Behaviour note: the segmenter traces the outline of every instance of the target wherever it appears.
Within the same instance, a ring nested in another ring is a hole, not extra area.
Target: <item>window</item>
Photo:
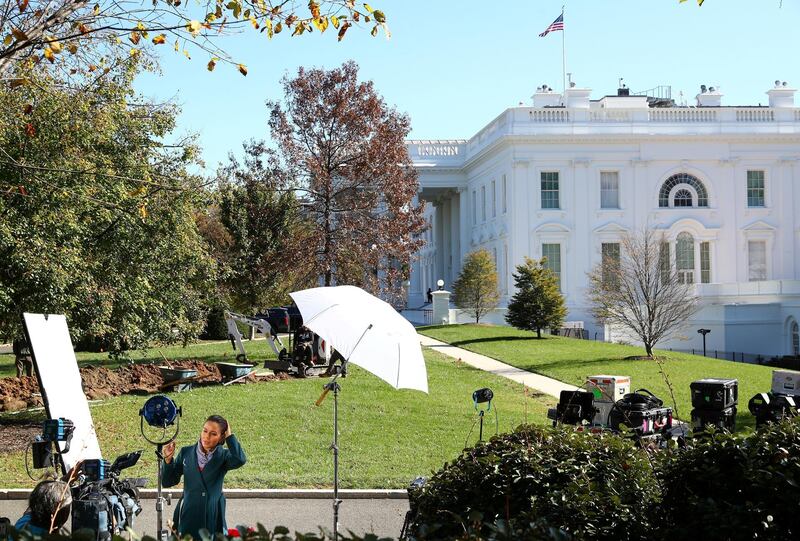
[[[793,321],[791,327],[792,353],[795,357],[800,356],[800,327],[796,321]]]
[[[694,240],[691,234],[685,232],[678,234],[676,246],[676,268],[678,275],[678,282],[690,284],[694,282]]]
[[[710,242],[700,242],[700,265],[701,283],[711,283],[711,272],[710,249]]]
[[[666,242],[662,242],[661,244],[659,256],[659,263],[661,278],[662,283],[667,283],[670,279],[671,274],[670,251],[670,244]]]
[[[541,209],[556,209],[560,208],[559,201],[559,172],[541,172]]]
[[[617,282],[616,268],[617,270],[620,262],[620,243],[601,243],[601,253],[602,259],[601,263],[602,267],[602,278],[604,282]]]
[[[766,241],[748,241],[748,281],[762,281],[767,279],[766,248]]]
[[[477,200],[477,195],[475,190],[473,190],[471,199],[472,205],[472,221],[473,225],[476,225],[477,221],[477,208],[476,204]]]
[[[496,217],[496,181],[492,180],[491,184],[491,188],[492,194],[491,192],[492,200],[491,199],[492,216],[493,218]]]
[[[619,209],[619,176],[618,172],[601,172],[601,208],[606,209]]]
[[[670,194],[675,187],[683,184],[692,188],[697,195],[696,207],[708,207],[708,195],[705,187],[701,181],[693,176],[685,173],[681,173],[672,176],[667,179],[662,186],[659,193],[659,207],[670,207]],[[691,191],[685,189],[677,191],[674,201],[674,206],[693,206],[691,198]],[[677,193],[684,190],[689,194],[688,204],[683,204],[679,205],[677,199]]]
[[[673,201],[673,207],[692,207],[692,195],[690,191],[686,189],[680,189],[675,193]]]
[[[560,289],[561,286],[561,280],[560,276],[561,272],[561,255],[560,244],[542,244],[542,255],[546,260],[544,266],[552,271],[558,279]]]
[[[504,215],[507,211],[507,179],[505,173],[502,177],[502,208]]]
[[[747,207],[765,207],[765,182],[764,171],[754,170],[747,170]]]
[[[485,186],[481,186],[481,193],[482,215],[482,222],[486,222],[486,190]]]

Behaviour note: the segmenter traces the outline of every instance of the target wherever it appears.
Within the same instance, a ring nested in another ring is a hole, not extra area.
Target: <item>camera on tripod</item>
[[[133,518],[141,512],[138,488],[145,486],[146,479],[119,479],[120,472],[136,464],[141,454],[141,450],[120,456],[111,464],[102,458],[85,460],[79,463],[78,484],[71,488],[72,498],[71,520],[73,533],[79,530],[92,530],[97,541],[106,541],[132,526]],[[35,469],[54,468],[60,465],[62,454],[68,453],[75,428],[74,423],[67,418],[44,420],[42,432],[32,444],[33,465]],[[59,441],[64,443],[63,450],[58,446]]]
[[[133,527],[133,519],[141,512],[140,499],[138,489],[145,486],[146,478],[120,478],[121,471],[136,464],[143,451],[136,451],[119,456],[112,465],[105,459],[92,459],[84,461],[81,468],[80,484],[72,489],[72,531],[91,530],[98,541],[110,541],[113,536]]]

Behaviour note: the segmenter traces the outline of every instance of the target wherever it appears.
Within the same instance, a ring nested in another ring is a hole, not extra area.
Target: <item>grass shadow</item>
[[[544,337],[540,339],[534,336],[533,337],[511,336],[496,336],[496,337],[472,339],[468,340],[453,341],[449,345],[458,346],[482,343],[520,341],[542,341],[546,340]]]

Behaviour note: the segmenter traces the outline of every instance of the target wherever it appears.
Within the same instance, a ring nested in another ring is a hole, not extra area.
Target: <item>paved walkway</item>
[[[422,345],[430,348],[457,359],[479,369],[507,378],[531,388],[552,396],[558,398],[562,390],[578,390],[579,388],[548,377],[526,371],[509,365],[483,355],[459,348],[423,335],[418,333]]]

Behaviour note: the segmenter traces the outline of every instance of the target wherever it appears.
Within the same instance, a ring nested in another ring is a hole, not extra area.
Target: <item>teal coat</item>
[[[222,490],[224,477],[228,470],[239,468],[246,463],[246,457],[235,435],[226,438],[227,448],[218,447],[213,456],[201,473],[198,466],[196,448],[199,442],[193,445],[182,447],[169,464],[163,463],[162,482],[164,487],[171,487],[179,483],[182,475],[184,479],[183,495],[174,510],[173,521],[180,535],[190,534],[196,539],[200,539],[199,530],[205,527],[212,535],[219,532],[227,533],[225,514],[226,503]]]

